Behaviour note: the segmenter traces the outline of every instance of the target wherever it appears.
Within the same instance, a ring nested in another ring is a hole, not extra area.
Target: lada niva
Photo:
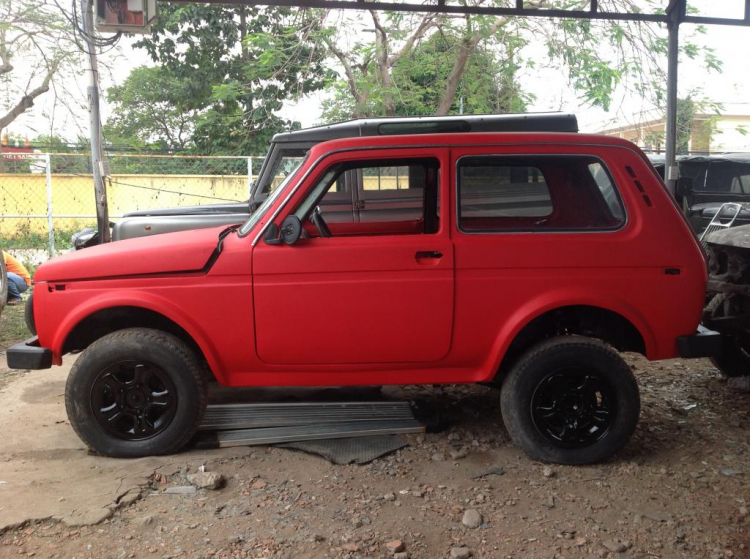
[[[709,354],[715,333],[696,333],[705,297],[706,259],[690,227],[644,154],[631,143],[608,137],[541,132],[537,133],[464,133],[340,139],[317,144],[242,225],[179,232],[97,246],[54,259],[37,269],[34,312],[39,337],[8,349],[11,368],[45,368],[61,363],[65,353],[80,352],[66,383],[66,406],[72,426],[89,447],[107,456],[130,457],[176,452],[194,436],[206,407],[207,381],[212,377],[225,386],[326,386],[443,383],[488,383],[500,387],[502,417],[513,440],[535,460],[581,465],[606,459],[623,447],[636,427],[640,408],[638,387],[632,371],[618,352],[638,352],[653,360]],[[344,180],[354,175],[362,182],[368,203],[340,190]]]

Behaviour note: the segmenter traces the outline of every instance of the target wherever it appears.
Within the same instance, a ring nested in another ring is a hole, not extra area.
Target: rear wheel
[[[544,462],[577,465],[599,462],[611,457],[625,445],[637,425],[640,409],[640,399],[637,383],[629,367],[614,349],[599,340],[574,336],[564,336],[547,340],[536,345],[519,358],[503,382],[501,393],[501,408],[505,425],[514,442],[532,458]]]
[[[137,457],[178,452],[197,431],[206,406],[207,393],[205,377],[193,352],[180,339],[161,331],[143,328],[134,328],[114,332],[96,341],[83,352],[73,366],[66,385],[66,409],[74,430],[87,445],[100,454],[113,457]]]

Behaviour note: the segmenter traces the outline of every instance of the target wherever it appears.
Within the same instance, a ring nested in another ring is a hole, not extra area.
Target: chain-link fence
[[[0,246],[18,251],[27,251],[29,260],[37,261],[55,252],[69,248],[71,234],[85,227],[96,226],[96,212],[90,154],[0,153]],[[252,177],[259,171],[263,161],[262,157],[113,155],[108,158],[109,176],[107,187],[110,217],[116,219],[125,213],[138,210],[240,201],[249,199]]]

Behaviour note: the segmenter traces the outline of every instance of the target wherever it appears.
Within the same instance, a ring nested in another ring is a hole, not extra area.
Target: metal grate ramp
[[[338,403],[329,402],[325,403],[276,403],[212,405],[207,408],[196,442],[199,448],[208,448],[271,444],[289,442],[425,432],[425,427],[414,418],[410,404],[406,402],[346,402]]]

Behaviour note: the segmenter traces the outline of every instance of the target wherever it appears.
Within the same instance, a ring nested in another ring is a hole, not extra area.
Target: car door
[[[351,223],[329,222],[332,238],[323,237],[310,225],[306,215],[300,215],[311,238],[302,238],[293,245],[270,245],[261,240],[253,249],[253,288],[257,354],[266,363],[287,365],[322,364],[430,363],[440,360],[450,349],[453,325],[454,289],[453,250],[448,223],[440,223],[438,215],[450,215],[446,208],[437,208],[438,198],[444,203],[447,199],[447,149],[402,149],[332,154],[320,163],[276,219],[279,224],[286,215],[304,211],[306,204],[325,205],[308,200],[325,179],[335,185],[339,177],[356,172],[370,173],[377,167],[425,167],[422,216],[404,218],[397,201],[391,212],[381,207],[380,220],[361,224],[353,207]]]

